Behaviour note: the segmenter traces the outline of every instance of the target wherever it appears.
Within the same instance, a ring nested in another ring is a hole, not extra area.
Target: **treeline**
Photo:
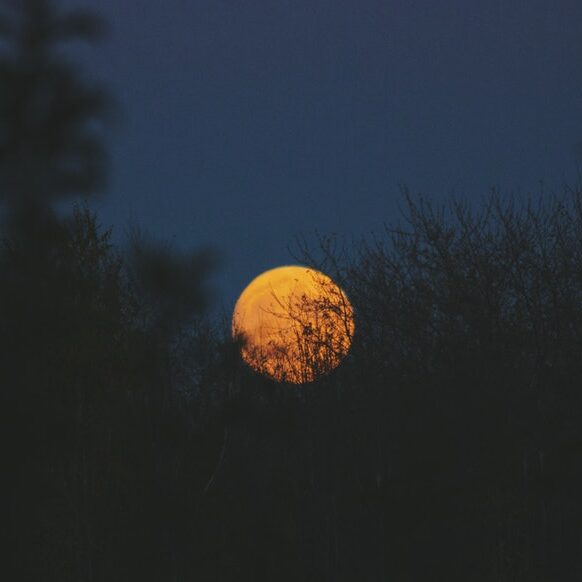
[[[357,315],[357,330],[350,356],[333,374],[301,387],[272,383],[253,374],[239,362],[238,349],[201,315],[170,327],[143,288],[135,260],[114,250],[88,210],[78,207],[71,219],[58,225],[60,237],[32,253],[27,242],[6,238],[1,255],[2,422],[7,514],[6,544],[13,567],[27,580],[258,580],[450,579],[503,580],[573,580],[580,573],[579,558],[582,473],[581,382],[582,206],[579,192],[568,200],[517,209],[495,198],[474,214],[457,205],[452,215],[440,215],[421,202],[409,202],[409,224],[374,241],[340,249],[327,239],[305,261],[334,274],[348,293]]]
[[[54,47],[70,37],[95,38],[105,29],[87,13],[58,14],[48,0],[6,3],[0,25],[7,49],[0,60],[0,181],[4,215],[0,252],[0,444],[4,467],[2,579],[57,581],[317,581],[454,580],[534,582],[580,580],[582,533],[582,192],[577,189],[558,198],[518,203],[493,195],[474,210],[457,203],[440,208],[408,195],[401,225],[357,243],[328,238],[297,245],[297,260],[326,272],[346,290],[357,316],[351,353],[335,372],[302,387],[268,382],[244,367],[229,331],[208,316],[204,283],[213,258],[197,253],[179,255],[138,235],[124,252],[111,244],[111,236],[85,204],[77,205],[66,218],[54,210],[57,201],[72,194],[90,195],[104,185],[106,156],[95,127],[111,108],[104,92],[88,85]]]
[[[474,211],[459,202],[438,208],[408,195],[402,228],[390,229],[372,241],[341,248],[336,241],[321,239],[316,261],[304,246],[304,254],[342,280],[358,314],[358,333],[351,357],[336,379],[344,396],[345,425],[344,450],[354,449],[349,480],[341,480],[346,512],[357,497],[373,502],[386,574],[369,574],[369,579],[573,580],[580,576],[582,453],[582,362],[582,196],[578,189],[556,199],[540,199],[519,204],[493,195]],[[345,545],[354,532],[343,529]]]

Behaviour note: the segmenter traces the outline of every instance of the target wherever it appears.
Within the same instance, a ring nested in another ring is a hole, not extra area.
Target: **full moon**
[[[353,309],[345,293],[330,277],[314,269],[301,266],[282,266],[265,272],[258,276],[244,289],[235,306],[232,323],[233,337],[241,341],[241,356],[246,363],[256,371],[276,381],[300,384],[311,382],[337,367],[349,351],[355,328]]]

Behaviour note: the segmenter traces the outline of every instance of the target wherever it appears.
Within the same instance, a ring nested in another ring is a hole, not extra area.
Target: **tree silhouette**
[[[582,500],[576,490],[582,474],[572,455],[582,442],[578,420],[582,412],[579,389],[582,307],[580,295],[582,212],[578,190],[555,200],[530,201],[522,206],[493,195],[478,212],[471,212],[461,203],[437,209],[424,200],[408,197],[405,224],[343,253],[332,240],[320,239],[320,257],[303,248],[314,267],[337,266],[358,315],[359,331],[345,379],[355,390],[352,401],[365,411],[356,434],[366,426],[374,427],[370,448],[382,451],[371,466],[353,470],[376,473],[379,511],[392,573],[402,579],[451,578],[538,580],[567,578],[580,571],[571,549],[577,536],[575,524],[582,508]],[[375,487],[369,482],[369,498]]]
[[[59,199],[73,195],[94,193],[103,187],[105,172],[105,153],[100,134],[100,125],[109,105],[109,99],[104,91],[85,82],[74,65],[67,61],[59,49],[64,42],[77,39],[87,41],[100,40],[105,30],[102,21],[92,15],[82,12],[59,14],[49,0],[24,0],[4,4],[0,27],[5,46],[0,61],[0,191],[3,199],[13,206],[37,204],[46,206]]]
[[[87,206],[76,206],[71,217],[59,218],[52,208],[58,200],[78,194],[89,196],[103,186],[105,156],[99,128],[109,101],[103,92],[86,84],[79,70],[68,62],[58,47],[62,41],[77,38],[95,40],[103,33],[101,22],[86,13],[58,14],[47,0],[32,0],[4,5],[0,27],[5,42],[2,55],[0,97],[0,186],[8,220],[3,225],[0,252],[0,393],[3,458],[8,468],[2,507],[7,523],[4,545],[9,556],[0,574],[9,579],[80,580],[156,580],[179,576],[191,559],[185,549],[195,536],[187,519],[195,517],[198,499],[219,454],[222,433],[207,420],[208,430],[195,439],[192,419],[199,414],[189,398],[195,392],[192,379],[174,380],[186,366],[177,362],[177,355],[190,356],[190,339],[180,326],[201,311],[202,259],[182,258],[151,244],[136,258],[122,255],[111,245],[111,232],[103,229]]]

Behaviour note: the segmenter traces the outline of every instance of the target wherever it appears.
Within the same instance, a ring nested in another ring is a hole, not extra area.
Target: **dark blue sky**
[[[110,192],[98,203],[104,224],[114,224],[120,235],[131,221],[181,248],[211,245],[220,248],[226,257],[218,278],[222,295],[228,304],[258,272],[290,261],[287,248],[298,233],[335,232],[360,235],[396,220],[400,183],[439,200],[453,193],[477,200],[495,186],[504,192],[538,190],[543,179],[548,190],[560,191],[564,182],[574,182],[577,172],[576,143],[582,140],[582,2],[576,0],[195,0],[66,0],[66,4],[96,7],[113,24],[112,36],[103,46],[82,52],[82,58],[90,63],[92,76],[107,83],[124,110],[125,120],[112,136],[113,169]]]

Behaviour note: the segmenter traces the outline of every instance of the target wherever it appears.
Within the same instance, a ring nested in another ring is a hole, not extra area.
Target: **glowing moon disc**
[[[233,337],[242,340],[241,354],[244,361],[256,371],[277,381],[299,384],[313,381],[338,366],[349,350],[355,327],[352,307],[344,292],[327,276],[316,270],[299,266],[283,266],[265,272],[254,279],[245,289],[236,303],[232,324]]]

